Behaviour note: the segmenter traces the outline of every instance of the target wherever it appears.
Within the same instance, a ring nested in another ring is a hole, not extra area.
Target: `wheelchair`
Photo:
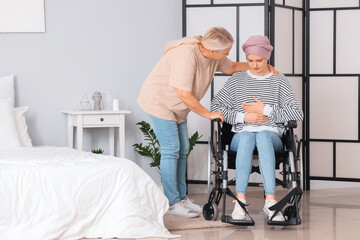
[[[213,135],[210,141],[210,146],[213,162],[213,170],[211,170],[211,163],[209,163],[209,171],[212,175],[213,179],[213,187],[209,195],[208,201],[203,205],[203,215],[206,220],[216,220],[219,213],[218,207],[222,197],[223,203],[221,221],[227,223],[243,226],[253,226],[255,223],[246,208],[247,205],[238,200],[235,195],[227,186],[235,184],[235,179],[228,180],[228,169],[235,169],[236,153],[227,149],[227,146],[230,146],[231,140],[234,134],[231,130],[232,126],[224,122],[221,127],[220,119],[212,120],[212,129],[214,128],[214,124],[217,123],[217,131],[213,131]],[[282,179],[276,178],[276,184],[288,190],[287,195],[270,208],[274,213],[267,223],[269,225],[278,225],[282,226],[293,225],[301,225],[301,220],[299,212],[301,199],[303,191],[300,187],[300,155],[301,143],[297,136],[294,136],[294,129],[298,126],[295,120],[284,123],[285,130],[282,137],[283,147],[283,151],[276,154],[276,164],[275,169],[281,170]],[[226,206],[226,195],[235,199],[243,209],[248,217],[244,220],[235,220],[230,216],[225,214]],[[285,221],[272,221],[279,211],[283,214]],[[256,172],[260,173],[259,168],[253,166],[251,173]],[[257,155],[256,148],[253,156]]]

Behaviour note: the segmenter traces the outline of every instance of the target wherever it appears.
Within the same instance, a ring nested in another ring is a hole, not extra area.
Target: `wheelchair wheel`
[[[217,204],[207,202],[203,207],[203,215],[205,219],[209,221],[211,220],[215,221],[217,219],[219,211],[218,208]]]

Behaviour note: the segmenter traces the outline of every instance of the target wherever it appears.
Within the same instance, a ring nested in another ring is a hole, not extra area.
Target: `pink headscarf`
[[[243,51],[244,51],[246,56],[248,56],[248,54],[254,54],[265,58],[269,60],[273,49],[268,38],[266,36],[262,36],[256,35],[257,36],[252,36],[248,38],[248,39],[242,46]]]

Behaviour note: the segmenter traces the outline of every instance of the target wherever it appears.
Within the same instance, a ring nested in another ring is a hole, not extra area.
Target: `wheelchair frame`
[[[223,203],[221,221],[227,223],[243,226],[253,226],[255,223],[246,208],[247,205],[238,200],[233,192],[229,189],[228,185],[236,181],[233,179],[228,181],[228,150],[222,149],[221,136],[222,132],[221,131],[220,118],[212,121],[218,123],[217,152],[215,148],[213,139],[210,140],[210,147],[217,169],[211,172],[215,175],[215,187],[211,190],[208,201],[203,207],[203,215],[206,220],[216,220],[219,213],[218,206],[223,196]],[[285,131],[283,137],[284,152],[286,152],[288,156],[286,160],[282,160],[283,166],[283,170],[281,173],[283,176],[283,180],[276,179],[278,184],[285,188],[289,189],[289,193],[276,204],[270,208],[274,213],[267,223],[269,225],[278,225],[282,226],[291,225],[297,225],[301,224],[301,220],[299,212],[300,206],[300,202],[302,195],[302,190],[300,187],[300,180],[299,173],[296,169],[295,161],[300,161],[300,155],[301,143],[294,133],[293,129],[297,127],[297,121],[290,121],[285,123],[284,122]],[[235,220],[230,216],[225,214],[226,206],[226,195],[228,195],[236,200],[243,209],[248,217],[248,220]],[[273,221],[273,218],[281,211],[285,218],[285,221]],[[296,142],[297,144],[297,152],[296,149]]]

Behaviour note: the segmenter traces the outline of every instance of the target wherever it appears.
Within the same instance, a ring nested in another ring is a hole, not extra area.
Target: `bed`
[[[9,124],[5,127],[0,127],[0,134],[6,134],[6,142],[0,142],[0,236],[1,240],[14,239],[41,240],[58,239],[65,240],[87,238],[137,238],[154,237],[171,238],[179,236],[170,234],[164,225],[163,217],[168,209],[168,201],[162,191],[148,175],[132,161],[128,159],[79,151],[71,148],[47,146],[33,147],[27,134],[20,132],[27,126],[21,126],[21,117],[27,109],[20,111],[16,111],[10,98],[2,99],[1,92],[1,77],[0,80],[0,125]],[[15,115],[11,120],[11,114]]]

